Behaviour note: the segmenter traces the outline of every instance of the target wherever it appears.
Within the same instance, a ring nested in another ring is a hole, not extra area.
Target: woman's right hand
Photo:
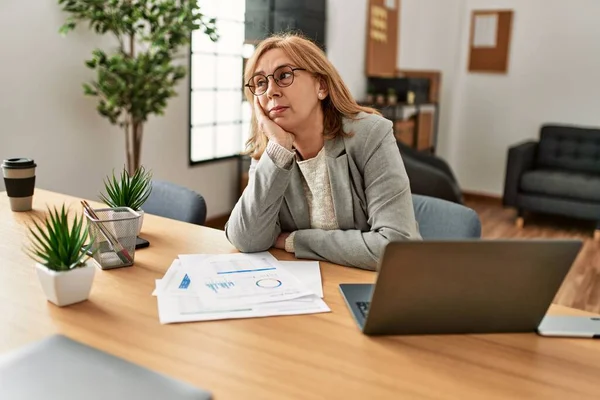
[[[254,104],[255,113],[257,120],[258,128],[266,135],[269,140],[274,142],[291,151],[294,140],[294,135],[291,133],[286,131],[282,128],[265,114],[259,102],[257,97],[255,97]]]

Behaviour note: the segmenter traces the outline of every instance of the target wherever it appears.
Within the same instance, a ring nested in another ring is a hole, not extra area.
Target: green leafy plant
[[[118,48],[110,54],[100,49],[93,50],[91,58],[85,64],[96,73],[96,79],[83,85],[84,94],[98,97],[97,111],[113,124],[117,124],[125,130],[127,165],[128,173],[133,174],[140,165],[141,146],[144,124],[151,114],[164,115],[168,99],[176,95],[175,86],[186,76],[186,66],[175,63],[179,51],[190,43],[192,31],[199,29],[213,41],[218,41],[215,18],[208,18],[200,12],[197,0],[58,0],[58,4],[70,15],[59,31],[63,36],[77,27],[77,23],[87,21],[90,28],[99,34],[111,33],[118,41]]]
[[[112,175],[104,180],[106,195],[103,193],[100,194],[100,199],[110,207],[129,207],[135,211],[138,211],[151,194],[152,188],[151,179],[152,181],[152,173],[146,171],[144,167],[140,166],[133,175],[129,175],[125,167],[118,178],[114,175],[114,170]]]
[[[83,223],[84,217],[74,216],[72,222],[69,222],[69,212],[63,204],[61,209],[48,207],[48,216],[44,219],[32,219],[32,225],[28,227],[31,237],[31,244],[26,251],[31,258],[50,269],[56,271],[67,271],[84,266],[89,257],[87,253],[91,248],[93,240],[89,240],[89,244],[85,244],[90,235],[88,225]]]

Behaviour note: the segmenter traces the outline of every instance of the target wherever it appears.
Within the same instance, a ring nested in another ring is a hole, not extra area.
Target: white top
[[[339,228],[336,217],[333,202],[331,188],[325,155],[325,149],[322,148],[315,158],[296,162],[304,178],[303,184],[305,190],[305,194],[309,210],[311,228],[317,229],[332,230]]]
[[[309,211],[310,224],[312,229],[334,230],[339,228],[334,207],[330,182],[326,160],[325,148],[323,147],[315,157],[307,160],[296,160],[297,164],[304,178],[303,183],[307,203]],[[278,167],[283,168],[288,168],[296,154],[273,142],[269,142],[266,149],[267,153]],[[294,253],[294,245],[293,241],[295,232],[292,232],[285,241],[285,250]]]

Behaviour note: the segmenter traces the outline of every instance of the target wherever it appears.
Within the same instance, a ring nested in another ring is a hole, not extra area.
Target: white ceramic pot
[[[61,271],[59,272],[51,270],[42,264],[36,263],[37,275],[43,290],[48,300],[58,306],[65,306],[84,301],[88,299],[96,269],[94,261],[89,259],[84,267],[80,267],[69,271]]]
[[[136,212],[140,214],[140,217],[138,221],[138,229],[137,233],[138,237],[140,235],[143,223],[144,215],[144,211],[140,209]]]

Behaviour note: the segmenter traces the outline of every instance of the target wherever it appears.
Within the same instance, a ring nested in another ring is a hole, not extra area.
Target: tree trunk
[[[127,167],[127,171],[130,176],[134,175],[136,170],[140,167],[141,153],[141,146],[143,134],[143,121],[133,121],[133,117],[129,115],[126,119],[125,127],[126,145]]]
[[[126,151],[127,161],[127,171],[130,177],[134,175],[140,164],[140,154],[142,131],[142,123],[138,121],[134,121],[134,117],[129,112],[125,118]],[[135,38],[133,32],[129,37],[129,56],[134,59],[135,56]]]
[[[134,173],[140,167],[141,161],[141,147],[143,131],[143,122],[138,121],[133,124],[134,147],[134,170],[130,173]]]
[[[128,114],[125,119],[124,130],[125,128],[126,153],[127,171],[130,176],[134,173],[135,169],[133,162],[133,142],[132,138],[133,138],[132,132],[133,128],[131,122],[130,116]]]

